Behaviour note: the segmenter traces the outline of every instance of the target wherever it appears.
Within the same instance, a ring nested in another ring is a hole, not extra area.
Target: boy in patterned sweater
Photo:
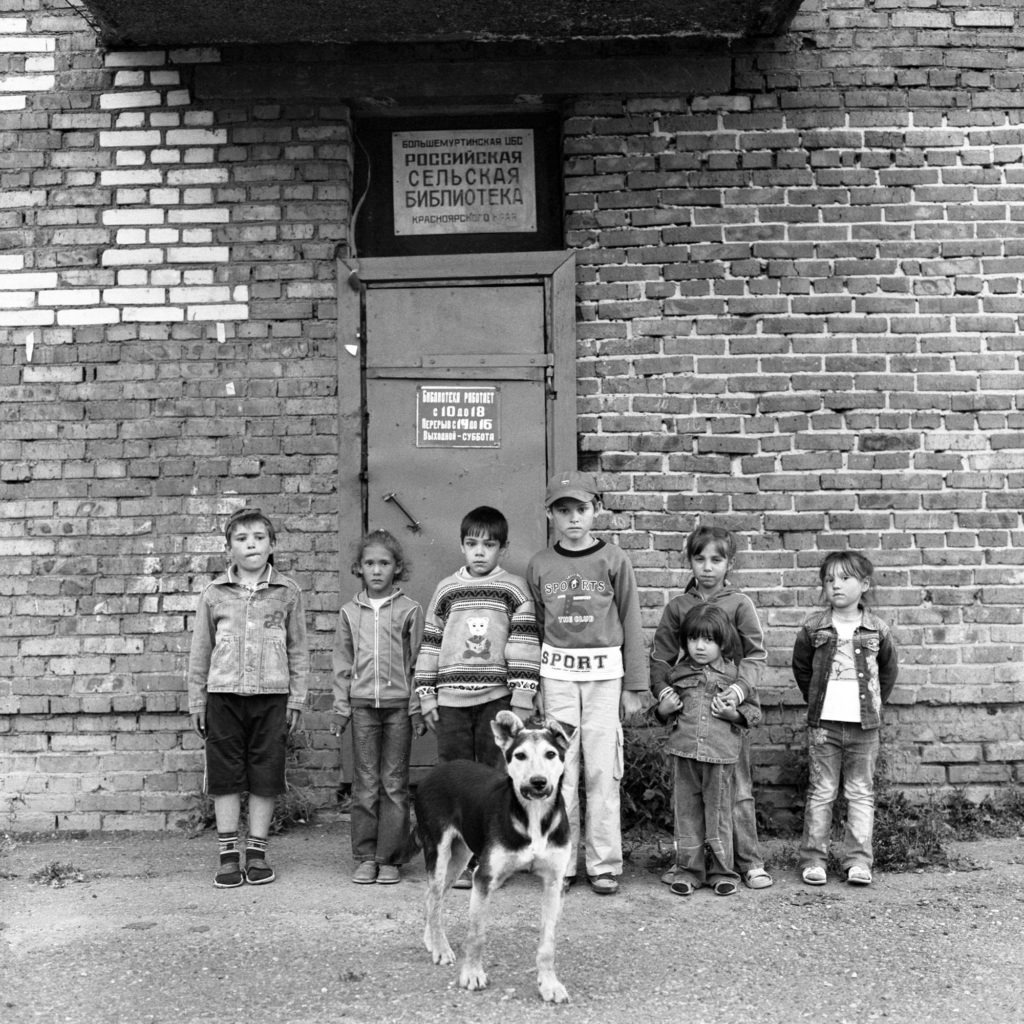
[[[508,522],[499,510],[483,505],[466,514],[461,524],[460,539],[465,565],[438,584],[427,612],[415,673],[415,684],[425,725],[437,734],[439,761],[449,761],[461,758],[503,767],[500,750],[495,743],[491,724],[499,711],[511,708],[524,720],[531,716],[539,680],[540,647],[533,602],[525,580],[502,569],[499,564],[508,547]]]

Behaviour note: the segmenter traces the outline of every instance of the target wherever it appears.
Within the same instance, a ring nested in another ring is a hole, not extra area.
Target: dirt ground
[[[674,897],[647,867],[643,850],[628,865],[620,895],[602,898],[578,886],[567,897],[559,930],[558,971],[573,1001],[558,1007],[543,1005],[536,993],[533,962],[538,916],[536,879],[518,875],[496,897],[488,944],[489,989],[472,993],[457,988],[455,967],[434,967],[422,945],[423,866],[417,861],[399,886],[354,886],[348,879],[351,868],[347,822],[340,819],[275,838],[270,851],[279,876],[273,885],[222,891],[211,886],[217,846],[214,835],[131,834],[8,839],[0,852],[0,1018],[7,1024],[41,1021],[81,1024],[218,1021],[222,1024],[410,1022],[660,1024],[769,1024],[862,1022],[1008,1024],[1024,1020],[1024,839],[962,844],[957,849],[966,870],[877,875],[873,887],[858,890],[834,881],[817,890],[802,885],[792,867],[775,867],[776,886],[723,899],[703,890],[689,898]],[[456,951],[465,932],[468,892],[454,892],[448,922]],[[73,867],[81,877],[58,887],[31,878],[55,864]]]

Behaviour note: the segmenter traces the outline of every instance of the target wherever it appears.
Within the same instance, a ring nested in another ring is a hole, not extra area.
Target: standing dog
[[[530,870],[543,880],[540,938],[536,958],[539,992],[545,1001],[563,1003],[570,997],[554,970],[555,930],[561,907],[563,881],[570,856],[569,825],[560,791],[565,755],[572,735],[553,719],[524,725],[512,711],[500,711],[492,725],[496,743],[504,754],[507,770],[503,773],[483,764],[462,760],[438,764],[417,787],[415,799],[417,825],[424,852],[428,880],[424,942],[435,964],[452,964],[456,960],[445,933],[443,903],[445,894],[475,854],[478,861],[470,901],[470,919],[459,983],[464,989],[483,989],[488,983],[482,960],[489,898],[515,871]]]

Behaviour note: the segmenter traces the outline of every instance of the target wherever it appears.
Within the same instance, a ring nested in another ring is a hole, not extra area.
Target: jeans
[[[623,772],[623,735],[619,717],[621,679],[576,682],[542,677],[541,692],[544,714],[576,729],[566,755],[561,790],[570,824],[571,853],[567,875],[576,875],[581,832],[580,825],[579,779],[582,760],[586,796],[585,861],[587,874],[592,877],[606,874],[621,875],[623,866],[620,809],[620,782]]]
[[[439,719],[437,732],[438,758],[441,763],[464,758],[504,770],[503,754],[496,743],[491,725],[500,710],[509,710],[511,706],[511,695],[481,704],[464,707],[438,706]]]
[[[707,763],[673,755],[673,805],[675,828],[675,854],[678,879],[688,881],[696,887],[721,881],[737,881],[739,877],[733,868],[733,830],[732,815],[735,765]]]
[[[380,864],[399,864],[405,850],[410,828],[409,765],[412,730],[408,707],[380,708],[354,706],[352,710],[353,745],[354,754],[351,823],[353,857],[357,861],[375,861]]]
[[[756,819],[756,811],[752,785],[750,741],[749,733],[745,733],[742,738],[739,758],[735,766],[733,814],[733,844],[736,870],[743,875],[754,869],[764,869],[764,863],[759,846]]]
[[[874,809],[873,779],[879,748],[879,729],[866,730],[857,723],[822,721],[819,726],[808,728],[809,780],[800,853],[800,869],[815,866],[825,867],[832,821],[832,807],[838,794],[841,775],[847,804],[847,816],[840,862],[844,871],[855,865],[871,868],[873,862],[872,841]]]

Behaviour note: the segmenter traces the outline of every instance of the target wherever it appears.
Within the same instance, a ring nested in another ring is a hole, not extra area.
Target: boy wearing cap
[[[544,713],[576,729],[566,759],[561,791],[570,820],[572,849],[566,887],[574,882],[580,834],[578,787],[581,758],[583,763],[586,792],[585,859],[588,882],[596,894],[615,894],[622,869],[619,786],[623,768],[623,741],[620,718],[639,711],[649,678],[637,588],[631,564],[620,548],[595,538],[591,531],[601,502],[596,478],[590,473],[567,472],[555,475],[549,483],[544,500],[555,537],[554,545],[535,554],[526,571],[542,632],[540,695]]]

